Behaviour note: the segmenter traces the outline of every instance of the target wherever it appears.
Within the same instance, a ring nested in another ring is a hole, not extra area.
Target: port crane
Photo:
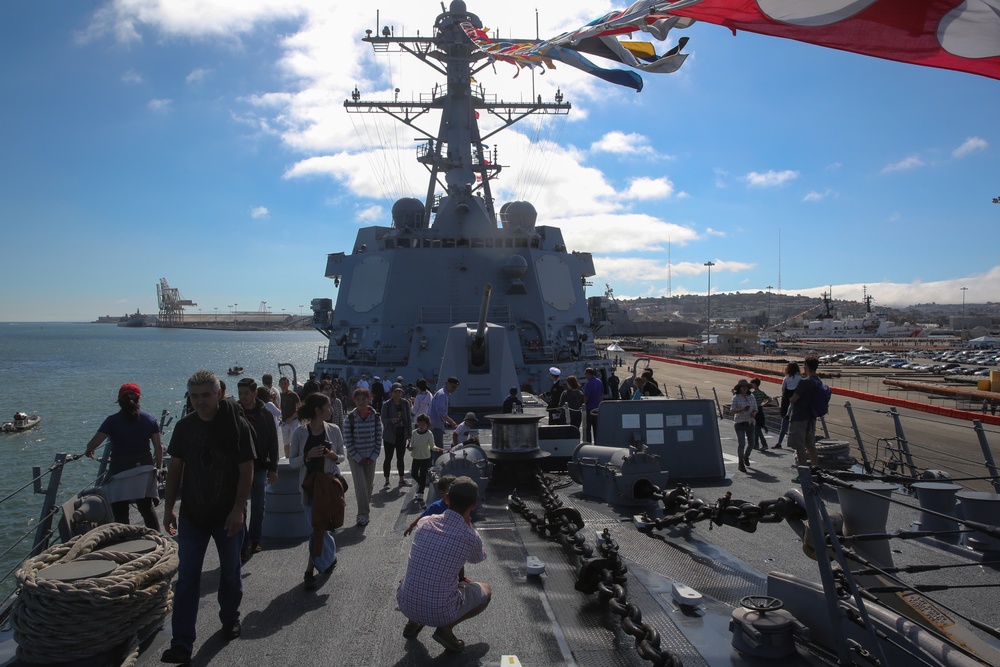
[[[197,306],[195,302],[183,298],[178,289],[170,287],[165,278],[161,278],[157,286],[157,297],[159,309],[159,313],[158,320],[161,326],[169,326],[183,321],[184,315],[184,308],[187,306]]]

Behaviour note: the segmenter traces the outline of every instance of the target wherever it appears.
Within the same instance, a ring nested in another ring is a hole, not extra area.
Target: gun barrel
[[[475,336],[477,340],[481,340],[484,338],[489,304],[491,297],[492,287],[491,283],[487,283],[484,288],[479,320]]]

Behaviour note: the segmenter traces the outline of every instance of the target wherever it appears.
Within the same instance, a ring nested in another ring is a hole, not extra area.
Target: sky
[[[162,277],[205,313],[239,311],[306,312],[313,297],[337,298],[333,281],[324,277],[326,254],[350,250],[359,227],[389,224],[389,210],[399,196],[425,196],[425,170],[414,160],[415,132],[385,118],[344,112],[343,102],[357,85],[363,99],[416,99],[439,80],[431,69],[408,56],[377,54],[360,40],[366,30],[391,25],[396,35],[430,35],[440,2],[405,0],[348,4],[317,0],[121,0],[69,3],[52,0],[7,0],[0,7],[0,227],[5,241],[0,270],[0,321],[89,321],[100,315],[157,311],[156,285]],[[602,294],[609,284],[618,298],[707,293],[711,266],[711,292],[778,292],[860,300],[863,286],[884,306],[995,301],[1000,293],[1000,206],[991,201],[1000,195],[1000,81],[958,72],[918,67],[697,23],[656,45],[659,53],[686,35],[688,60],[675,74],[643,74],[643,92],[612,85],[564,65],[534,77],[502,62],[476,76],[487,92],[507,100],[563,95],[574,106],[569,116],[525,120],[493,138],[504,170],[493,185],[498,201],[530,200],[542,224],[560,226],[570,250],[593,252],[597,271],[588,295]],[[620,5],[590,0],[549,5],[514,0],[498,3],[468,1],[469,7],[495,35],[533,38],[574,29]]]

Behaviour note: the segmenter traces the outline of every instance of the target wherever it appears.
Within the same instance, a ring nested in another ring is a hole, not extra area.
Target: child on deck
[[[404,536],[409,536],[423,517],[434,515],[443,514],[448,507],[446,500],[447,493],[451,485],[457,478],[453,475],[444,475],[439,480],[437,486],[440,496],[440,498],[426,507],[422,513],[410,524],[404,532]]]
[[[431,457],[431,452],[434,447],[433,435],[430,429],[430,417],[425,413],[421,413],[416,418],[416,428],[412,433],[408,447],[411,452],[412,457],[411,476],[417,484],[416,499],[420,506],[424,506],[423,496],[426,484],[426,477],[430,467]]]

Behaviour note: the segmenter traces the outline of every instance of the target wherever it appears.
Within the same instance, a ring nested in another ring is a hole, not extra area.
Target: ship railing
[[[968,490],[1000,492],[1000,476],[998,472],[992,443],[1000,442],[1000,429],[992,428],[975,418],[965,422],[929,414],[902,414],[894,407],[870,408],[853,405],[850,401],[839,402],[835,398],[829,405],[829,413],[817,420],[817,437],[831,448],[842,442],[849,445],[849,455],[821,461],[824,465],[846,469],[857,466],[867,474],[896,478],[906,485],[915,482],[946,478]],[[712,388],[710,393],[696,386],[673,385],[660,387],[668,398],[713,400],[720,420],[731,421],[730,404],[731,387]],[[906,434],[925,424],[948,429],[950,441],[967,443],[969,451],[977,452],[978,456],[960,455],[946,451],[937,443],[919,439],[913,440]],[[885,420],[886,428],[875,432],[863,428],[857,418],[862,415],[876,415]],[[765,409],[767,430],[772,436],[780,432],[781,418],[777,409],[769,407]]]
[[[62,477],[66,465],[83,458],[82,454],[57,453],[52,463],[43,470],[41,466],[33,466],[32,479],[0,500],[0,511],[5,511],[4,504],[29,504],[31,495],[43,495],[38,519],[23,533],[4,536],[4,547],[0,555],[0,562],[8,563],[11,557],[16,557],[15,564],[0,575],[0,596],[4,596],[0,604],[0,624],[6,622],[17,591],[14,576],[26,558],[32,558],[47,549],[59,535],[58,527],[54,527],[56,518],[63,513],[63,502],[69,501],[72,496],[59,500]],[[84,488],[98,486],[105,475],[102,469],[93,481]]]
[[[433,323],[448,323],[453,324],[465,322],[477,322],[480,314],[480,305],[473,306],[421,306],[418,312],[418,323],[426,324]],[[493,305],[488,309],[487,322],[501,324],[509,324],[513,322],[513,316],[512,309],[505,305]]]
[[[0,544],[0,563],[6,563],[15,556],[15,564],[0,574],[0,625],[6,624],[17,590],[14,579],[24,560],[36,556],[55,544],[70,537],[63,532],[72,523],[69,517],[63,517],[66,521],[56,521],[64,512],[65,504],[85,490],[102,486],[107,480],[109,473],[110,448],[105,446],[96,476],[86,485],[71,494],[62,494],[61,489],[63,473],[67,465],[86,457],[82,454],[57,453],[52,463],[43,470],[41,466],[33,466],[32,479],[0,500],[0,511],[5,511],[4,504],[30,504],[31,495],[43,495],[38,518],[28,530],[20,534],[4,535]],[[174,419],[167,410],[163,410],[159,422],[162,434]],[[34,539],[27,543],[33,534]]]

